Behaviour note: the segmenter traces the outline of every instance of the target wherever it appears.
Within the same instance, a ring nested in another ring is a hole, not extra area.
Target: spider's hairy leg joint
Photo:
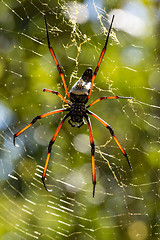
[[[110,125],[107,125],[106,128],[108,128],[112,136],[114,136],[114,132]]]
[[[94,75],[97,75],[97,73],[99,69],[98,65],[95,70]]]
[[[94,142],[92,143],[91,144],[91,154],[94,155],[95,150],[95,146]]]
[[[52,147],[52,146],[54,143],[55,142],[51,140],[48,147],[48,153],[51,153]]]
[[[59,65],[58,63],[57,67],[60,74],[62,74],[62,70]]]
[[[41,115],[40,115],[36,117],[32,120],[31,124],[33,124],[39,119],[41,119]]]

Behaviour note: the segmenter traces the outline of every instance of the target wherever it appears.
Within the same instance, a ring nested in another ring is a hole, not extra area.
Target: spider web
[[[0,4],[0,49],[1,53],[0,64],[0,92],[1,96],[0,105],[0,164],[1,191],[0,210],[0,235],[1,239],[108,239],[160,239],[160,189],[159,180],[160,176],[159,149],[159,87],[159,15],[160,7],[157,1],[118,2],[114,1],[89,1],[79,2],[60,1],[2,0]],[[66,106],[58,97],[51,94],[42,92],[43,87],[58,91],[66,97],[61,79],[48,49],[43,14],[46,13],[51,43],[61,64],[69,90],[88,66],[95,68],[106,37],[111,16],[115,13],[115,20],[107,51],[96,78],[90,102],[102,96],[109,96],[116,95],[134,97],[129,100],[104,100],[92,106],[91,110],[102,118],[112,126],[118,139],[127,152],[134,171],[130,171],[125,159],[107,130],[95,119],[91,118],[96,150],[95,156],[97,180],[95,199],[92,195],[91,164],[89,133],[86,124],[79,129],[71,127],[66,120],[54,144],[46,178],[46,185],[54,190],[50,193],[46,192],[41,181],[41,177],[47,153],[48,144],[54,133],[63,115],[57,114],[39,121],[16,139],[16,143],[19,147],[13,147],[13,134],[22,128],[37,115]]]

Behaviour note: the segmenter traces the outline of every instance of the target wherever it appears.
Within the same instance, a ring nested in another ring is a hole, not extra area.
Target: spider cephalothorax
[[[15,134],[14,135],[13,142],[15,145],[15,138],[19,136],[23,132],[31,126],[38,120],[50,115],[57,113],[64,112],[68,112],[63,118],[60,123],[48,146],[48,152],[43,172],[42,177],[42,181],[47,191],[49,191],[46,186],[45,182],[45,178],[48,165],[51,153],[52,147],[61,128],[65,120],[68,119],[69,124],[73,127],[77,127],[80,128],[84,123],[84,117],[88,125],[90,140],[91,149],[92,165],[92,171],[93,193],[93,198],[95,194],[96,179],[95,166],[94,153],[95,155],[95,146],[93,138],[92,129],[90,119],[88,115],[90,115],[97,119],[101,123],[107,128],[117,144],[123,154],[126,158],[128,162],[130,168],[132,171],[132,168],[127,155],[125,151],[117,139],[111,126],[98,116],[92,112],[87,109],[99,101],[106,99],[115,99],[119,98],[126,99],[131,99],[131,97],[112,96],[106,97],[101,97],[97,99],[88,105],[86,106],[92,92],[93,86],[94,81],[98,71],[107,47],[109,36],[111,31],[112,25],[114,18],[113,16],[107,36],[105,44],[103,48],[97,65],[93,73],[91,68],[87,68],[81,77],[73,86],[69,93],[65,81],[64,75],[60,66],[57,59],[53,49],[50,44],[49,35],[46,18],[44,14],[46,30],[47,35],[48,47],[55,62],[60,75],[63,82],[66,93],[69,98],[71,103],[67,100],[59,93],[55,91],[47,89],[43,89],[44,92],[50,92],[57,95],[59,97],[66,103],[67,103],[69,107],[52,111],[38,116],[33,119],[32,122],[22,129]]]

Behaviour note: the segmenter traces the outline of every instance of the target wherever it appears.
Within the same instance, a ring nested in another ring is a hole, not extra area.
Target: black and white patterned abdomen
[[[86,113],[86,108],[84,103],[80,102],[74,102],[73,104],[72,102],[70,113],[71,121],[74,122],[80,123],[83,122],[83,118],[85,113]]]

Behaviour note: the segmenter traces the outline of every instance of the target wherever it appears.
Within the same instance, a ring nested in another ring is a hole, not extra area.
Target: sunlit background
[[[0,5],[0,152],[0,180],[1,188],[0,211],[0,239],[4,240],[25,239],[96,239],[101,240],[112,239],[135,240],[160,239],[160,183],[159,130],[160,108],[159,104],[160,78],[159,48],[160,28],[160,2],[155,0],[116,1],[96,0],[76,1],[52,0],[31,1],[1,0]],[[91,153],[87,124],[79,128],[72,128],[66,121],[62,127],[53,147],[46,178],[47,187],[53,190],[50,194],[44,189],[41,178],[47,154],[48,145],[62,118],[63,114],[59,113],[37,121],[34,125],[16,139],[16,146],[13,145],[13,135],[33,120],[37,115],[65,107],[65,103],[55,95],[43,91],[43,87],[60,92],[67,99],[63,84],[48,48],[43,14],[46,14],[51,44],[62,67],[69,91],[88,66],[95,69],[102,49],[104,45],[112,16],[115,16],[107,50],[96,78],[93,91],[89,103],[101,96],[111,96],[115,95],[133,97],[133,99],[105,100],[95,104],[90,109],[112,126],[118,139],[126,151],[133,168],[133,173],[129,168],[125,158],[105,127],[95,119],[91,117],[94,138],[96,146],[95,160],[97,180],[95,198],[92,197]]]

